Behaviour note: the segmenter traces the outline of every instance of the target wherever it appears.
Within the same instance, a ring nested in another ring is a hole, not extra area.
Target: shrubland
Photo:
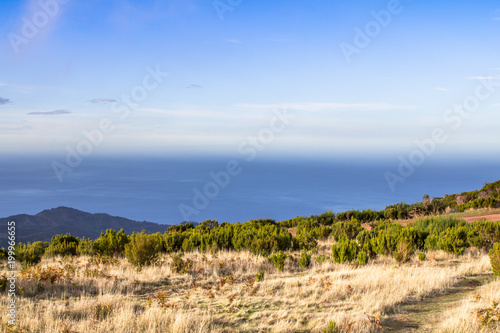
[[[329,213],[298,219],[290,224],[267,219],[238,223],[224,223],[208,220],[196,226],[192,223],[173,226],[164,234],[135,233],[127,236],[123,231],[106,230],[97,240],[80,239],[69,234],[54,236],[50,243],[17,244],[16,253],[20,268],[18,279],[18,326],[9,328],[11,332],[243,332],[322,332],[333,327],[339,332],[379,332],[400,304],[415,298],[422,299],[444,292],[464,276],[496,273],[500,266],[500,222],[482,220],[468,224],[459,219],[443,216],[423,217],[405,226],[386,219],[380,219],[364,226],[353,217],[348,221],[336,219],[335,214]],[[467,303],[467,309],[477,311],[452,315],[465,317],[465,322],[448,320],[441,323],[441,327],[469,327],[463,332],[494,332],[497,328],[495,299],[484,288],[480,292],[484,301]],[[7,304],[8,298],[4,295],[1,299],[2,306]],[[7,318],[3,315],[2,321],[6,330]],[[289,227],[297,231],[293,237]]]

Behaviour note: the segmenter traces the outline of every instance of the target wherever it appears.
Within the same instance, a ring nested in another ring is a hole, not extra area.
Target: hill
[[[67,207],[52,208],[54,209],[45,210],[35,215],[28,215],[24,214],[12,216],[4,218],[0,218],[0,228],[7,231],[7,223],[10,221],[16,221],[16,242],[50,241],[54,235],[70,233],[75,236],[80,237],[86,237],[94,239],[100,236],[100,233],[108,229],[120,230],[122,227],[127,234],[144,230],[148,233],[165,232],[169,226],[150,222],[139,222],[124,218],[101,213],[94,214]],[[7,244],[7,232],[0,234],[0,247],[5,247]]]

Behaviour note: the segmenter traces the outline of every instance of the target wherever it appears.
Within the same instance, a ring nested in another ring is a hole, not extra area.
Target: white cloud
[[[367,111],[384,111],[408,109],[414,109],[417,107],[413,105],[397,105],[389,103],[277,103],[275,104],[237,104],[234,106],[238,107],[258,109],[282,109],[299,110],[312,112],[319,111],[344,111],[348,110]]]
[[[471,76],[473,77],[469,77],[466,79],[473,80],[496,80],[500,79],[500,76]]]

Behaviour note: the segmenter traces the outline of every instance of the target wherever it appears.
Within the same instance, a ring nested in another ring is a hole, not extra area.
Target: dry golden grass
[[[447,318],[439,326],[437,331],[444,333],[471,333],[482,332],[487,333],[500,332],[500,307],[492,308],[492,303],[500,300],[500,280],[496,280],[481,287],[462,301],[459,307],[447,311],[443,314],[443,318]],[[492,309],[492,319],[489,325],[478,325],[478,322],[481,322],[481,318],[485,318],[485,312]]]
[[[419,262],[416,257],[406,264],[398,266],[392,258],[381,257],[362,267],[335,264],[331,262],[319,264],[313,259],[312,267],[302,270],[297,263],[299,252],[291,252],[295,260],[287,259],[284,272],[278,272],[266,258],[258,257],[246,252],[220,252],[215,254],[189,253],[182,258],[193,262],[189,274],[173,274],[170,268],[171,257],[166,255],[155,265],[138,270],[124,260],[105,263],[89,263],[89,257],[44,259],[37,270],[19,276],[18,281],[22,295],[18,291],[17,317],[19,321],[18,332],[125,332],[323,332],[329,320],[334,320],[343,332],[377,332],[380,318],[398,310],[398,306],[406,301],[431,296],[439,293],[455,283],[458,277],[490,272],[488,256],[477,251],[468,251],[465,256],[457,257],[440,252],[427,253],[427,261]],[[494,285],[482,290],[485,304],[494,296]],[[58,278],[52,283],[45,277],[46,281],[37,281],[46,272],[58,274]],[[264,280],[256,283],[254,274],[262,269],[266,271]],[[8,298],[4,293],[0,298],[0,306],[6,310]],[[321,243],[319,253],[328,254],[329,243]],[[3,324],[7,323],[7,314],[4,310],[0,319]],[[46,271],[49,267],[60,268],[60,271]]]

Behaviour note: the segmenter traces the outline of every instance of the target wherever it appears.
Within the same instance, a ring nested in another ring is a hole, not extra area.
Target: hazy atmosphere
[[[480,154],[491,156],[499,152],[496,125],[500,121],[499,58],[500,7],[496,1],[360,1],[352,2],[330,1],[200,1],[188,0],[156,1],[46,1],[2,1],[0,15],[2,38],[0,50],[0,152],[7,153],[64,155],[68,146],[76,150],[79,142],[86,139],[83,132],[97,130],[104,118],[108,120],[103,140],[93,147],[92,154],[164,155],[173,154],[237,154],[248,138],[266,128],[278,111],[292,114],[287,123],[277,122],[274,141],[266,144],[265,154],[338,156],[347,155],[410,153],[416,146],[414,141],[430,139],[435,128],[443,129],[445,140],[439,143],[438,154]]]
[[[0,5],[0,333],[239,333],[244,332],[267,333],[500,333],[500,1],[349,0],[1,0]]]

